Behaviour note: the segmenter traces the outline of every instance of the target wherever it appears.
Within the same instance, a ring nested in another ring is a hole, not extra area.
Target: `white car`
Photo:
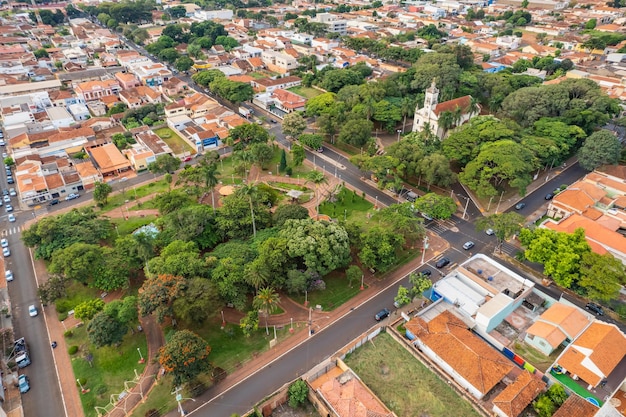
[[[38,311],[35,305],[31,305],[28,307],[29,313],[29,315],[32,317],[34,317],[38,315]]]
[[[9,246],[8,240],[5,238],[4,238],[0,240],[0,245],[3,249],[4,248]]]
[[[16,220],[16,218],[14,214],[9,214],[8,219],[9,222],[15,222]]]
[[[487,235],[491,235],[490,236],[495,234],[494,230],[490,228],[488,229],[486,229],[485,232]]]
[[[79,198],[80,196],[81,195],[76,193],[72,193],[65,197],[66,202],[67,201],[68,201]]]
[[[5,258],[10,256],[11,254],[10,249],[7,247],[3,248],[2,247],[2,251],[3,255]]]
[[[17,196],[16,190],[14,188],[10,188],[9,191],[9,195],[13,197],[13,196]]]
[[[11,201],[11,199],[9,195],[5,195],[4,197],[3,195],[3,201],[6,203],[10,203]]]
[[[13,274],[11,270],[6,270],[5,273],[5,277],[7,282],[9,282],[13,281],[14,278]]]
[[[7,204],[5,208],[6,212],[9,213],[13,211],[13,209],[12,205],[8,204]]]

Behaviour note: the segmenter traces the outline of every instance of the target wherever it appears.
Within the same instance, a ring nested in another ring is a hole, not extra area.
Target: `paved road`
[[[13,271],[14,281],[8,283],[15,338],[25,337],[30,349],[32,364],[19,372],[29,376],[31,384],[31,391],[23,396],[23,407],[25,416],[61,416],[65,415],[58,379],[55,369],[47,329],[37,294],[37,287],[29,250],[23,244],[21,240],[21,230],[26,220],[33,219],[30,211],[23,212],[18,210],[19,204],[16,197],[11,197],[12,204],[15,209],[16,222],[12,223],[7,221],[6,202],[0,210],[0,220],[3,225],[1,235],[8,240],[11,254],[5,261],[5,268]],[[35,304],[41,313],[36,317],[30,317],[28,313],[28,306]],[[4,190],[14,185],[7,185],[5,174],[1,174],[0,184]]]

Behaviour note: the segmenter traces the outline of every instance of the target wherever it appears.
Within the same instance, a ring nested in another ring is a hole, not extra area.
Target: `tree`
[[[48,52],[43,48],[41,48],[34,51],[33,54],[37,59],[44,58],[48,58],[49,56]]]
[[[77,305],[74,309],[74,316],[81,320],[90,320],[98,313],[104,309],[105,304],[103,300],[99,298],[95,298],[83,302]]]
[[[125,324],[129,324],[136,321],[138,317],[137,302],[137,297],[133,296],[127,296],[122,299],[117,299],[107,303],[104,307],[104,312],[121,323]]]
[[[323,221],[315,221],[311,219],[287,220],[280,231],[278,236],[287,240],[287,254],[299,265],[323,275],[338,268],[348,265],[350,258],[350,243],[346,230],[340,225]]]
[[[376,221],[386,229],[403,237],[406,246],[412,248],[415,244],[423,239],[425,232],[421,218],[416,218],[415,206],[411,203],[404,203],[402,204],[396,204],[382,209],[374,215],[373,220]]]
[[[394,301],[397,305],[402,306],[407,304],[411,302],[411,297],[408,289],[401,285],[398,288],[397,294],[394,298]]]
[[[176,299],[182,295],[187,285],[184,278],[177,276],[161,274],[163,275],[149,276],[144,282],[139,291],[138,298],[139,312],[142,316],[146,316],[155,312],[157,313],[157,319],[161,324],[166,317],[173,317],[173,312],[172,305]]]
[[[305,159],[305,153],[304,149],[301,145],[295,144],[294,143],[291,147],[291,153],[293,164],[296,166],[300,166]]]
[[[93,197],[95,202],[100,206],[104,206],[107,202],[108,197],[112,190],[112,186],[107,183],[96,181],[94,185]]]
[[[420,296],[427,290],[432,287],[432,282],[429,277],[422,273],[416,273],[414,272],[409,275],[409,281],[413,287],[410,290],[410,294],[412,298]]]
[[[307,125],[306,121],[300,112],[292,112],[285,116],[282,122],[282,129],[285,134],[294,137],[298,137],[306,129]]]
[[[489,229],[493,230],[497,240],[496,250],[501,251],[502,244],[516,234],[519,233],[523,226],[525,218],[517,213],[511,212],[506,212],[504,213],[499,213],[480,218],[476,223],[476,229],[480,231],[485,231]]]
[[[361,269],[356,265],[350,265],[350,267],[346,270],[345,274],[348,281],[349,286],[352,287],[353,283],[353,282],[361,280],[363,273]]]
[[[180,173],[178,182],[189,183],[195,184],[195,185],[200,187],[203,192],[211,194],[211,198],[214,215],[215,213],[214,189],[219,183],[218,177],[221,173],[217,171],[217,162],[206,158],[206,155],[205,158],[201,159],[200,163],[191,167],[187,167]]]
[[[190,58],[186,56],[182,56],[175,60],[175,67],[178,71],[183,72],[187,71],[194,65],[194,61]]]
[[[217,312],[221,304],[217,288],[215,284],[209,280],[197,277],[190,280],[187,287],[182,295],[173,302],[173,310],[176,317],[188,323],[201,324]]]
[[[232,142],[239,145],[238,150],[252,143],[267,143],[269,139],[269,134],[266,129],[256,124],[245,123],[230,130],[229,137]]]
[[[265,143],[253,143],[250,147],[253,163],[254,162],[262,169],[266,169],[268,164],[270,163],[273,157],[274,153],[274,149],[270,146]]]
[[[255,298],[254,296],[252,306],[257,310],[263,311],[265,317],[266,329],[266,334],[269,335],[268,322],[268,316],[274,312],[278,307],[280,300],[279,296],[272,287],[260,288]]]
[[[324,140],[322,135],[317,134],[303,134],[298,137],[299,142],[303,145],[308,147],[314,150],[317,150],[321,148]]]
[[[289,386],[288,391],[288,395],[289,407],[296,408],[304,404],[307,399],[308,395],[308,385],[302,379],[298,379]]]
[[[194,202],[189,194],[180,189],[175,189],[170,191],[158,194],[156,196],[153,201],[160,214],[163,215],[173,212],[187,206],[194,204]]]
[[[271,214],[267,205],[263,203],[261,194],[255,186],[252,185],[247,187],[243,187],[239,189],[233,194],[222,199],[222,206],[220,210],[220,215],[216,217],[216,222],[219,230],[224,238],[244,239],[249,237],[251,231],[256,234],[257,227],[260,229],[267,227],[271,224]]]
[[[286,152],[284,148],[282,150],[281,148],[280,159],[279,168],[279,172],[285,172],[285,171],[287,167],[287,161]]]
[[[273,224],[278,227],[281,227],[287,220],[292,219],[305,219],[309,217],[308,211],[306,208],[296,204],[283,204],[278,207],[274,212],[273,217]]]
[[[338,139],[342,142],[352,145],[356,147],[361,147],[365,145],[371,137],[371,133],[373,129],[373,123],[368,120],[348,120],[341,129]]]
[[[244,317],[240,319],[240,327],[245,337],[251,337],[252,333],[258,330],[258,312],[253,311],[249,311]]]
[[[616,259],[609,253],[602,255],[592,252],[588,252],[583,254],[581,261],[580,270],[581,277],[578,285],[586,291],[588,298],[601,301],[609,301],[617,298],[622,284],[626,283],[626,274],[623,263]]]
[[[102,311],[94,316],[87,326],[87,332],[90,342],[97,347],[102,347],[120,343],[128,330],[128,326],[125,324],[110,316],[106,312]]]
[[[601,130],[592,134],[585,140],[583,145],[579,151],[578,156],[580,165],[587,170],[592,171],[602,165],[609,164],[617,164],[620,158],[622,147],[618,138],[611,132],[607,130]]]
[[[359,252],[359,258],[361,262],[365,267],[381,271],[386,271],[396,262],[397,256],[397,250],[403,245],[404,241],[402,236],[387,229],[380,226],[375,226],[366,232],[361,234],[360,238],[361,244],[361,248]]]
[[[187,330],[181,330],[175,332],[165,345],[159,349],[158,359],[159,363],[165,371],[173,376],[173,381],[175,386],[179,386],[196,378],[200,374],[208,372],[212,369],[212,365],[208,359],[211,349],[207,342],[199,336],[191,331]]]
[[[214,215],[213,210],[205,205],[195,204],[178,209],[167,214],[157,220],[157,224],[161,230],[158,237],[159,243],[168,245],[177,240],[185,242],[191,241],[196,244],[199,249],[203,250],[212,248],[219,243],[220,238]]]
[[[79,242],[62,249],[55,251],[52,257],[52,261],[49,265],[48,270],[53,273],[61,274],[67,278],[78,281],[82,283],[87,283],[94,275],[95,269],[100,267],[104,261],[104,256],[103,249],[100,245],[81,243]]]
[[[452,170],[448,159],[442,154],[438,152],[425,156],[420,163],[420,171],[422,176],[429,186],[433,184],[441,187],[446,188],[456,181],[456,175]]]
[[[180,276],[184,278],[190,278],[198,276],[208,276],[209,271],[207,269],[204,260],[199,257],[199,250],[196,244],[192,241],[188,241],[174,240],[162,249],[159,256],[151,259],[147,264],[145,271],[147,275],[171,275]]]
[[[459,176],[460,181],[474,191],[482,198],[498,195],[498,187],[502,187],[506,183],[510,187],[517,188],[520,195],[524,195],[527,187],[532,181],[532,173],[537,167],[537,159],[531,151],[520,144],[511,140],[498,140],[500,141],[485,144],[480,148],[480,152],[476,158],[466,165],[463,171]]]
[[[156,160],[148,165],[148,170],[154,174],[170,172],[174,172],[179,168],[181,163],[180,159],[179,159],[168,154],[164,154],[157,157]]]
[[[44,306],[54,302],[58,299],[66,296],[67,278],[60,275],[54,274],[49,277],[47,281],[41,284],[38,289],[37,293]]]
[[[413,204],[416,210],[427,214],[436,219],[449,219],[456,211],[457,207],[453,199],[447,196],[443,196],[433,193],[428,193],[417,200]]]

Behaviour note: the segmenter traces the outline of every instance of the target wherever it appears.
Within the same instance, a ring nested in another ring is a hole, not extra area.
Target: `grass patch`
[[[393,411],[400,417],[414,417],[418,409],[420,415],[427,415],[433,417],[446,417],[450,416],[467,417],[479,417],[480,415],[475,409],[435,374],[428,369],[387,334],[382,333],[370,343],[365,344],[345,359],[346,364],[352,368],[369,388]]]
[[[117,218],[110,220],[116,227],[116,231],[120,236],[124,236],[130,234],[141,227],[151,223],[155,221],[156,217],[155,215],[147,215],[143,217],[135,216],[137,217],[131,217],[127,220],[121,218]]]
[[[185,152],[189,152],[191,154],[195,154],[195,150],[185,141],[176,133],[168,127],[164,127],[159,129],[154,130],[154,133],[162,139],[172,150],[174,154],[181,154]]]
[[[314,191],[310,189],[310,188],[296,184],[287,183],[279,182],[268,182],[268,185],[278,189],[289,190],[296,190],[305,192],[309,192]]]
[[[332,145],[336,148],[350,155],[351,156],[362,154],[366,149],[361,148],[357,148],[353,146],[339,141],[334,141],[336,142]]]
[[[136,204],[132,206],[129,205],[128,210],[130,211],[134,211],[152,209],[157,209],[155,200],[153,199],[143,202],[139,202]]]
[[[322,92],[316,89],[309,87],[300,86],[296,86],[296,87],[289,88],[288,91],[290,91],[294,93],[304,97],[308,99],[310,99],[322,94]]]
[[[57,312],[61,314],[64,314],[73,309],[80,303],[99,297],[101,291],[82,284],[74,280],[69,280],[67,286],[66,297],[56,300],[55,305]]]
[[[121,193],[111,196],[105,205],[100,209],[100,213],[105,213],[121,206],[124,205],[127,200],[129,201],[128,205],[129,205],[136,200],[147,196],[153,194],[164,192],[169,189],[169,185],[165,180],[161,179],[141,186],[130,189],[126,189]]]
[[[164,415],[175,408],[177,404],[173,395],[171,395],[173,382],[173,377],[166,375],[160,379],[159,384],[154,385],[147,398],[145,403],[140,403],[138,407],[132,412],[131,417],[145,417],[147,411],[153,409],[160,411],[160,415]]]
[[[551,365],[561,352],[562,352],[563,348],[560,348],[551,355],[547,356],[538,350],[526,344],[527,343],[516,342],[514,345],[514,349],[515,353],[519,355],[532,364],[536,368],[545,373],[548,371]]]
[[[72,366],[75,378],[85,380],[84,388],[89,389],[88,393],[80,395],[81,402],[86,417],[94,417],[98,415],[94,406],[104,407],[109,404],[111,394],[120,394],[125,390],[124,382],[133,380],[135,376],[134,370],[141,375],[146,365],[138,363],[139,357],[137,350],[139,348],[144,356],[147,355],[147,345],[144,333],[127,334],[119,347],[105,347],[98,349],[89,344],[85,326],[74,329],[72,337],[66,338],[68,345],[75,345],[80,346],[79,352],[72,357]],[[93,367],[85,358],[89,352],[93,355]]]
[[[586,399],[590,397],[595,399],[601,406],[603,403],[601,400],[581,386],[569,376],[564,374],[558,374],[551,371],[551,375],[560,382],[568,388],[573,391],[581,397]]]
[[[326,289],[317,291],[307,292],[308,301],[311,306],[321,305],[324,311],[331,311],[349,300],[360,292],[360,282],[353,282],[353,287],[350,287],[344,273],[334,271],[322,278],[326,284]],[[304,304],[305,299],[305,295],[297,295],[292,297],[297,303]]]
[[[371,203],[351,190],[343,187],[337,196],[337,201],[333,203],[326,201],[321,204],[319,208],[321,214],[327,215],[333,218],[344,218],[353,222],[360,226],[364,226],[369,221],[368,214],[375,207]]]

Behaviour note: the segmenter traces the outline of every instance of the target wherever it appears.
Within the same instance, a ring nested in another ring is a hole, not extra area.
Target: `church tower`
[[[435,110],[435,108],[438,103],[438,97],[439,91],[436,87],[436,83],[434,77],[432,83],[429,88],[425,90],[425,96],[424,109],[429,113]]]
[[[434,111],[438,103],[439,90],[437,89],[434,77],[431,86],[425,90],[425,96],[424,105],[421,109],[417,105],[414,115],[413,131],[422,131],[426,125],[429,125],[432,130],[433,126],[430,125],[434,122],[431,116],[434,116]]]

